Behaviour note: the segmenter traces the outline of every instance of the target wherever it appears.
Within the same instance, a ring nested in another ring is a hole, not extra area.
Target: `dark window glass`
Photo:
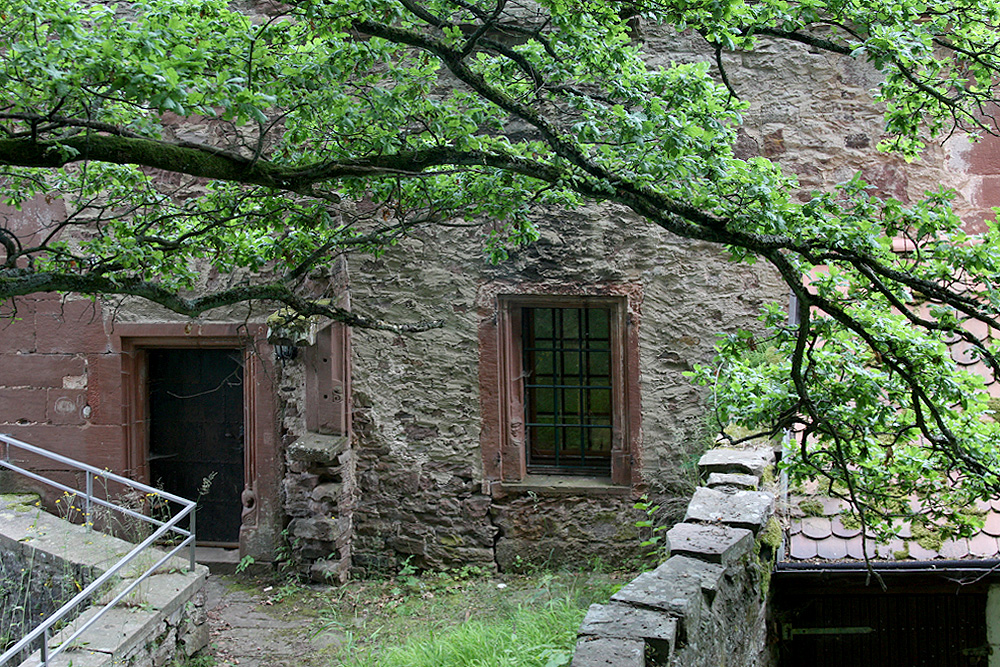
[[[528,469],[537,472],[553,471],[609,474],[612,443],[613,415],[611,376],[611,310],[607,308],[546,308],[524,307],[522,311],[522,337],[527,454]]]

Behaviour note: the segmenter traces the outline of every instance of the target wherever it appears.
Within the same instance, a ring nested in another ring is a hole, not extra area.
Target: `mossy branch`
[[[408,323],[394,323],[374,318],[368,318],[334,305],[329,299],[313,300],[296,295],[287,285],[279,283],[244,285],[188,298],[159,284],[139,279],[124,279],[92,274],[68,274],[52,272],[32,272],[17,270],[0,272],[0,300],[41,292],[71,292],[87,295],[125,295],[139,297],[158,304],[178,314],[194,317],[213,309],[253,301],[263,301],[283,304],[304,317],[319,315],[354,327],[400,333],[412,333],[443,327],[441,319]]]

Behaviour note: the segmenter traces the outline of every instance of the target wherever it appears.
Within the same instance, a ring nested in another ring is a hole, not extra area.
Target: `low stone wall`
[[[170,663],[175,657],[190,656],[207,645],[208,637],[203,590],[208,571],[203,565],[188,573],[186,560],[174,557],[142,582],[117,605],[98,620],[70,647],[48,663],[54,667],[161,667]],[[121,559],[134,545],[55,517],[34,506],[27,496],[0,496],[0,551],[6,559],[23,561],[25,565],[45,563],[43,589],[46,581],[71,593],[69,597]],[[164,554],[154,550],[141,555],[122,572],[121,576],[95,604],[104,605]],[[59,646],[81,625],[98,613],[98,607],[86,610],[49,640],[50,649]],[[41,664],[37,650],[20,667],[32,667]],[[30,619],[33,627],[41,619]]]
[[[719,449],[708,451],[698,464],[706,485],[696,490],[683,521],[667,532],[671,557],[653,571],[643,573],[616,593],[607,605],[592,605],[580,628],[572,667],[635,667],[658,666],[685,667],[767,667],[774,664],[766,645],[767,592],[775,554],[781,540],[781,530],[773,514],[776,496],[766,489],[774,458],[771,449]]]
[[[35,626],[49,616],[101,574],[95,568],[71,562],[60,556],[34,547],[31,542],[18,542],[0,534],[0,654],[8,646],[17,642]],[[6,495],[3,500],[8,509],[25,513],[38,511],[35,496]]]

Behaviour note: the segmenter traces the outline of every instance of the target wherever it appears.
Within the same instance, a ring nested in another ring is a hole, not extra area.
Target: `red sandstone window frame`
[[[610,478],[602,477],[607,488],[631,489],[639,484],[639,451],[640,423],[638,335],[635,309],[637,298],[620,288],[600,295],[532,294],[501,294],[494,298],[492,312],[483,312],[480,322],[480,388],[483,412],[481,436],[485,481],[491,494],[520,485],[531,485],[533,479],[558,477],[571,487],[576,479],[581,487],[596,488],[583,482],[588,476],[575,474],[570,470],[555,472],[546,469],[541,475],[529,469],[526,450],[522,348],[521,343],[521,313],[523,308],[604,308],[610,311],[612,398],[613,419]]]

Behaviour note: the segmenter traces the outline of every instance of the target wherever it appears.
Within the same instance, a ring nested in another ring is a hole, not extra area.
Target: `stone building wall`
[[[700,392],[681,375],[695,363],[709,361],[717,332],[752,326],[767,299],[784,299],[784,291],[768,268],[729,264],[716,248],[674,240],[621,208],[595,206],[544,220],[539,241],[514,253],[510,261],[494,267],[486,262],[479,237],[447,230],[422,230],[411,235],[399,250],[352,270],[351,292],[355,303],[377,304],[387,318],[401,320],[445,318],[443,329],[404,338],[369,332],[354,331],[354,425],[359,484],[353,550],[354,565],[367,570],[394,567],[399,558],[412,557],[417,564],[436,567],[469,563],[513,567],[517,561],[550,562],[622,561],[637,555],[634,502],[643,491],[668,495],[688,492],[691,458],[704,450],[707,434]],[[641,483],[629,487],[583,488],[569,480],[568,488],[494,489],[484,473],[481,437],[485,418],[480,405],[480,325],[494,326],[497,294],[596,294],[609,285],[629,290],[634,307],[632,326],[638,329],[641,412]]]
[[[706,425],[702,394],[681,375],[694,364],[708,362],[716,333],[757,326],[755,318],[764,302],[786,302],[787,290],[767,267],[729,264],[718,248],[672,238],[620,207],[593,205],[566,214],[554,212],[540,223],[541,239],[497,267],[485,262],[477,234],[437,230],[417,230],[391,254],[352,264],[350,289],[355,303],[394,320],[445,319],[444,329],[403,339],[367,332],[354,332],[354,417],[359,489],[355,516],[354,563],[363,570],[391,567],[403,557],[434,567],[460,561],[513,566],[515,556],[536,561],[604,559],[623,560],[635,553],[633,501],[645,490],[670,509],[666,521],[678,520],[687,490],[694,485],[692,459],[704,448]],[[641,415],[638,482],[618,494],[545,488],[497,490],[481,455],[481,437],[491,425],[482,411],[476,384],[483,353],[475,331],[496,314],[497,293],[595,294],[610,284],[632,288],[639,339]],[[880,79],[868,65],[797,45],[765,42],[755,54],[725,54],[724,64],[737,92],[750,102],[736,149],[739,157],[768,156],[799,177],[803,201],[813,189],[828,189],[860,172],[881,194],[909,202],[941,183],[961,188],[955,205],[973,229],[987,212],[983,202],[997,178],[996,141],[970,146],[962,136],[930,146],[922,159],[911,164],[877,151],[884,125],[870,94]],[[648,26],[639,32],[655,62],[712,60],[697,36]]]
[[[378,259],[352,255],[317,292],[349,292],[356,311],[394,321],[445,319],[443,329],[403,337],[365,330],[351,333],[349,419],[341,433],[312,431],[307,424],[308,385],[305,356],[278,363],[264,340],[266,311],[211,313],[192,322],[134,302],[107,303],[43,294],[0,305],[0,431],[117,472],[135,473],[128,352],[120,342],[138,330],[168,332],[181,345],[208,338],[212,326],[246,339],[261,366],[254,380],[269,398],[248,406],[263,445],[244,499],[244,523],[253,527],[240,547],[259,560],[274,558],[280,542],[287,541],[312,575],[327,579],[394,569],[405,557],[426,568],[469,563],[510,568],[521,562],[623,561],[637,552],[635,499],[646,491],[667,509],[665,520],[679,519],[695,476],[693,462],[708,440],[702,393],[682,376],[694,364],[709,361],[716,333],[754,326],[762,304],[787,300],[787,291],[767,267],[730,264],[718,247],[672,238],[621,207],[593,205],[568,213],[552,212],[540,223],[541,239],[495,267],[484,261],[482,230],[444,228],[416,230]],[[482,332],[493,326],[499,294],[591,294],[611,289],[629,293],[630,324],[638,339],[638,413],[633,483],[612,488],[584,484],[500,485],[481,453],[491,425],[481,406]],[[724,62],[736,91],[750,102],[736,151],[741,157],[768,156],[799,176],[803,189],[828,188],[860,171],[882,192],[909,201],[942,181],[959,189],[958,207],[973,229],[1000,199],[1000,143],[988,140],[972,146],[960,137],[930,147],[922,159],[910,165],[876,151],[883,125],[869,93],[879,80],[868,66],[801,46],[765,43],[753,54],[724,54]],[[638,34],[656,62],[712,60],[697,37],[646,26]],[[64,213],[60,202],[37,202],[20,211],[0,211],[26,238]],[[173,118],[172,131],[180,136],[221,143],[222,137]],[[313,436],[325,438],[318,455]]]

